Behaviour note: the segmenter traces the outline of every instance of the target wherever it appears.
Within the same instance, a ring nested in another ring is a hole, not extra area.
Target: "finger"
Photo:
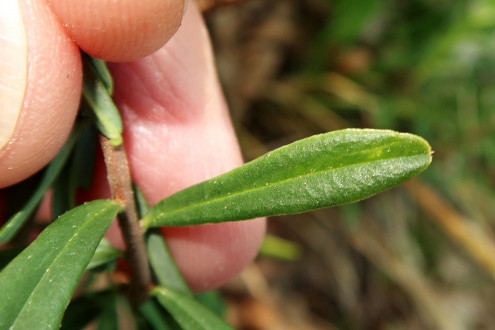
[[[179,27],[184,8],[184,0],[122,0],[118,1],[104,0],[71,1],[67,0],[48,0],[49,4],[80,48],[90,55],[109,61],[130,61],[150,54],[165,44]]]
[[[179,31],[166,46],[150,56],[136,62],[125,64],[114,64],[110,66],[115,82],[115,99],[124,120],[124,139],[133,178],[150,202],[154,203],[172,193],[238,166],[242,161],[224,102],[216,78],[207,34],[198,11],[191,6]],[[241,270],[256,254],[264,233],[264,220],[249,221],[183,228],[168,228],[163,231],[171,251],[185,278],[194,291],[204,291],[225,283]]]
[[[0,1],[0,8],[0,93],[0,188],[19,182],[39,170],[51,160],[63,144],[71,129],[78,107],[81,87],[82,73],[79,51],[42,0],[30,2]]]

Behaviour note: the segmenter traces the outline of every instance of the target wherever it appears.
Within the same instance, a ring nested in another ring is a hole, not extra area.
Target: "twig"
[[[142,231],[140,227],[133,192],[128,164],[125,152],[122,146],[117,147],[113,147],[105,136],[100,135],[100,141],[105,161],[112,198],[121,201],[124,205],[124,211],[118,215],[118,222],[121,229],[126,246],[127,259],[129,262],[133,273],[131,285],[132,293],[131,298],[136,305],[138,305],[146,300],[147,292],[151,285],[151,277],[147,254],[144,243]]]

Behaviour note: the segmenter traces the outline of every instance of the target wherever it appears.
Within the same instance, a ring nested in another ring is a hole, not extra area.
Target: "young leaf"
[[[190,296],[165,287],[155,287],[151,292],[152,295],[156,297],[161,304],[166,308],[181,327],[186,330],[192,329],[190,330],[202,329],[206,330],[210,329],[212,330],[233,329],[200,303]]]
[[[77,284],[101,239],[116,215],[122,208],[121,204],[111,201],[97,200],[78,207],[66,213],[45,229],[36,240],[3,269],[0,275],[0,329],[42,329],[58,328],[64,312],[75,289]]]
[[[359,201],[397,185],[413,177],[423,171],[431,163],[431,150],[429,144],[418,136],[385,130],[357,129],[348,129],[310,137],[273,151],[255,160],[229,172],[181,191],[161,201],[151,208],[148,214],[143,220],[144,227],[197,225],[207,223],[249,219],[257,217],[298,213],[320,208]]]
[[[122,138],[121,134],[123,129],[122,121],[119,113],[101,77],[98,76],[98,72],[94,71],[87,57],[83,57],[85,64],[83,87],[83,95],[88,104],[90,105],[97,119],[97,126],[104,136],[105,135],[113,146],[118,146],[122,144]]]
[[[106,65],[106,62],[100,59],[95,58],[83,53],[82,56],[88,65],[89,64],[92,69],[103,84],[109,95],[113,95],[113,80],[111,75]]]
[[[11,238],[15,236],[36,209],[38,205],[48,189],[57,177],[67,160],[78,135],[78,130],[74,130],[61,150],[47,167],[43,175],[41,182],[36,190],[21,210],[14,214],[0,230],[0,244],[10,241]]]

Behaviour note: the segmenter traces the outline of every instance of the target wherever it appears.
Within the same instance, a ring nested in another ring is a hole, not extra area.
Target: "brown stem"
[[[112,146],[106,136],[100,135],[100,141],[105,161],[109,185],[111,190],[112,198],[121,201],[124,205],[124,211],[117,216],[119,225],[127,248],[126,252],[132,271],[132,281],[131,285],[132,291],[131,299],[137,304],[143,302],[147,296],[147,292],[151,285],[151,277],[149,265],[141,228],[139,224],[139,218],[137,213],[128,164],[125,152],[122,146],[116,147]]]

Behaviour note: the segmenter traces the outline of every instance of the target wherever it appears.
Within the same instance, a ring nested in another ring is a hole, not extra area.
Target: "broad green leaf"
[[[123,129],[121,117],[103,81],[92,68],[87,59],[83,62],[85,62],[84,78],[83,83],[83,96],[93,110],[97,120],[96,124],[99,129],[110,141],[113,146],[118,146],[122,144],[122,138],[121,134]]]
[[[64,312],[74,291],[76,286],[100,241],[116,215],[122,208],[121,204],[112,201],[98,200],[80,206],[66,213],[45,229],[36,240],[3,269],[0,275],[0,329],[43,329],[58,328]]]
[[[147,233],[146,243],[149,260],[153,271],[160,285],[172,288],[177,291],[192,297],[192,294],[183,278],[182,277],[172,257],[160,232],[155,232]]]
[[[5,224],[0,230],[0,244],[5,243],[15,236],[29,218],[34,212],[48,189],[57,177],[66,162],[74,144],[79,130],[74,130],[68,139],[63,148],[46,168],[40,183],[36,190],[20,211],[14,214]]]
[[[229,172],[181,191],[161,201],[151,208],[143,223],[144,228],[163,226],[182,226],[248,219],[265,216],[300,213],[315,209],[359,201],[395,186],[410,179],[424,170],[431,163],[431,150],[429,144],[418,136],[386,130],[356,129],[347,129],[313,136],[275,150],[255,160]]]
[[[200,303],[190,296],[165,287],[155,287],[151,292],[152,295],[156,297],[159,302],[166,308],[181,327],[186,330],[209,329],[214,330],[233,329]]]

